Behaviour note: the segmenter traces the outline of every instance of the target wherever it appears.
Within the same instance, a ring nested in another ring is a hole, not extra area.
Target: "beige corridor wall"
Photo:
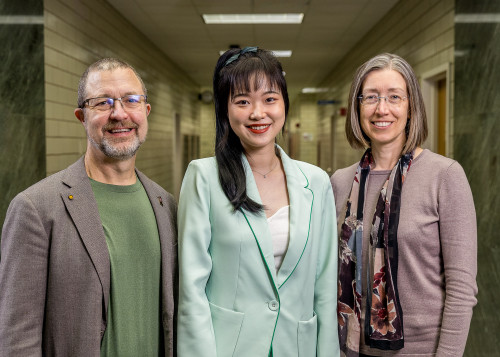
[[[200,106],[197,96],[200,88],[194,83],[144,36],[125,19],[107,2],[96,0],[75,1],[44,0],[44,17],[46,118],[46,139],[47,175],[63,169],[82,155],[86,147],[86,139],[84,129],[73,113],[76,104],[78,80],[87,66],[102,57],[117,57],[131,63],[141,75],[148,89],[148,99],[152,106],[152,111],[149,117],[149,134],[146,142],[139,151],[137,163],[137,167],[169,191],[174,191],[175,183],[174,177],[176,157],[181,158],[180,153],[174,153],[174,120],[176,113],[180,119],[180,133],[199,134],[200,120]]]
[[[201,125],[200,132],[200,157],[210,157],[215,155],[215,108],[213,104],[204,103],[201,105],[200,114]]]
[[[419,77],[423,74],[443,66],[449,68],[450,95],[448,99],[449,121],[448,139],[452,139],[453,131],[453,88],[454,80],[453,76],[454,56],[454,0],[405,0],[397,3],[382,20],[369,31],[340,62],[320,86],[333,89],[324,99],[334,99],[340,102],[339,104],[318,107],[319,133],[329,132],[333,115],[335,126],[335,138],[333,144],[333,157],[331,162],[334,170],[351,164],[359,160],[362,152],[352,150],[346,140],[344,131],[345,117],[339,114],[340,108],[347,107],[348,94],[353,75],[357,67],[370,58],[377,54],[384,52],[390,52],[400,55],[410,63]],[[321,150],[321,157],[329,157],[330,146],[325,146]],[[329,167],[329,163],[321,160],[320,166],[325,170]],[[453,156],[451,150],[448,155]]]

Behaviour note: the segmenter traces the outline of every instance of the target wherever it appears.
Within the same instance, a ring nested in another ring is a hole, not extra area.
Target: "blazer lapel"
[[[308,241],[309,237],[310,223],[314,198],[314,194],[308,186],[309,182],[304,172],[302,172],[295,162],[287,156],[280,147],[281,157],[286,175],[288,192],[290,203],[289,230],[289,244],[283,261],[277,276],[277,281],[278,287],[281,287],[289,278],[299,263]]]
[[[142,173],[136,169],[136,173],[146,192],[154,212],[159,236],[161,255],[161,273],[162,284],[161,288],[162,314],[162,320],[164,324],[166,344],[172,343],[172,327],[175,303],[174,300],[177,295],[178,282],[177,281],[177,233],[176,216],[177,218],[176,206],[172,197],[167,195],[165,191]]]
[[[270,232],[266,216],[264,212],[254,213],[242,209],[242,212],[254,236],[261,254],[266,263],[268,272],[270,275],[275,285],[276,277],[276,271],[275,267],[271,233]],[[242,159],[245,171],[246,172],[247,192],[248,197],[258,203],[262,204],[262,202],[251,168],[245,155],[242,155]]]
[[[110,286],[110,266],[109,253],[101,220],[99,214],[98,207],[84,165],[83,157],[68,168],[63,178],[63,183],[68,187],[61,190],[61,196],[87,250],[97,272],[102,286],[106,312],[108,306]]]
[[[172,231],[170,223],[162,219],[157,219],[160,217],[164,217],[167,215],[175,220],[176,212],[163,213],[170,210],[170,205],[167,197],[165,193],[155,188],[150,179],[145,176],[142,172],[136,170],[137,175],[143,186],[147,194],[154,212],[156,219],[160,241],[163,246],[165,239],[172,239],[176,238],[176,234]],[[171,242],[171,245],[175,244],[175,242]]]
[[[266,263],[268,271],[273,280],[276,288],[278,288],[286,282],[293,272],[298,264],[306,247],[309,237],[310,222],[314,197],[314,193],[309,187],[308,179],[293,160],[289,158],[283,150],[278,146],[286,175],[288,192],[290,203],[290,215],[289,234],[290,238],[288,248],[278,274],[276,273],[272,240],[266,216],[264,212],[260,212],[256,214],[243,210],[242,211],[256,240],[262,256]],[[262,203],[250,166],[245,156],[246,155],[242,155],[246,174],[247,188],[247,195],[256,202]]]

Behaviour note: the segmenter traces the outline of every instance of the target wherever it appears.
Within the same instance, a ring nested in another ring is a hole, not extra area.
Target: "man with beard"
[[[43,180],[17,195],[10,204],[2,231],[0,270],[0,356],[174,356],[174,302],[176,277],[176,206],[173,197],[135,168],[136,152],[145,140],[148,129],[147,118],[151,109],[144,84],[136,71],[124,61],[107,58],[92,64],[85,72],[80,80],[78,92],[78,107],[74,112],[86,130],[88,141],[85,155],[66,169]]]

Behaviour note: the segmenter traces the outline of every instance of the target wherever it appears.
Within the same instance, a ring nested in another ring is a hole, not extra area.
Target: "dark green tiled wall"
[[[43,24],[41,24],[43,13],[43,0],[1,0],[0,5],[0,39],[1,46],[0,55],[0,189],[1,194],[0,207],[0,222],[2,226],[9,202],[16,194],[45,176],[45,116],[44,93],[44,65]]]
[[[469,179],[474,198],[478,224],[478,304],[475,308],[467,345],[465,357],[500,356],[500,309],[498,305],[500,288],[500,110],[500,22],[498,18],[500,11],[500,2],[496,0],[456,0],[455,48],[455,87],[454,116],[455,120],[454,147],[455,157],[463,166]],[[486,15],[471,19],[470,14]],[[467,18],[472,22],[465,22]]]

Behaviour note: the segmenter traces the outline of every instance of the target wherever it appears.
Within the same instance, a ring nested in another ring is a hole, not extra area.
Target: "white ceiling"
[[[189,75],[193,81],[203,87],[211,87],[213,71],[220,50],[226,49],[233,44],[243,46],[257,46],[270,50],[293,50],[293,57],[280,59],[285,70],[290,93],[295,93],[304,87],[315,87],[330,73],[339,60],[396,4],[398,0],[106,0],[114,7],[173,61]],[[216,13],[304,13],[303,23],[299,25],[205,25],[201,15]]]

